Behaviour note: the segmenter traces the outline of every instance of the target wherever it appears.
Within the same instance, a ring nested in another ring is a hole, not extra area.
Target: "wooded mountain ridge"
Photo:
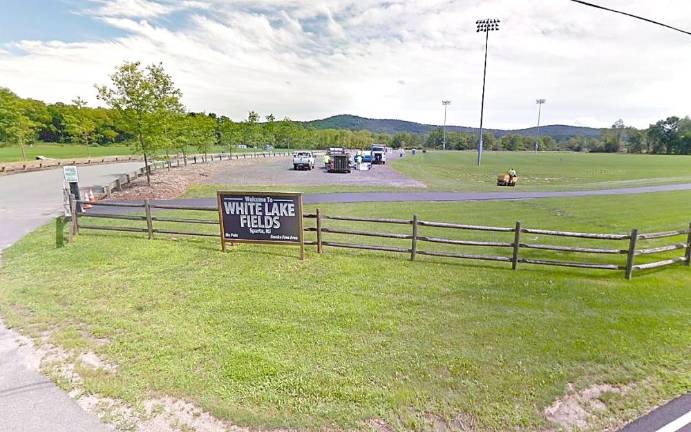
[[[442,126],[395,119],[374,119],[346,114],[332,116],[324,119],[301,122],[306,126],[318,129],[346,129],[354,131],[367,130],[373,133],[383,133],[393,135],[397,133],[410,133],[424,135]],[[558,141],[578,136],[592,138],[600,138],[603,133],[601,129],[566,125],[545,125],[540,128],[540,135],[549,136]],[[516,130],[486,129],[497,138],[508,135],[529,136],[534,136],[538,134],[537,127]],[[447,132],[477,133],[479,128],[453,125],[447,125]]]

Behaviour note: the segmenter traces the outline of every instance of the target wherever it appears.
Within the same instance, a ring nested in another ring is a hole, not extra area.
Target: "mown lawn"
[[[25,148],[28,160],[33,160],[38,156],[43,156],[53,159],[80,158],[128,155],[132,154],[131,147],[120,145],[98,146],[91,146],[51,143],[49,144],[41,144],[27,145]],[[19,146],[0,146],[0,162],[13,162],[22,160],[22,155]]]
[[[509,188],[497,188],[496,183],[496,175],[512,168],[517,169],[520,179],[516,190],[526,190],[531,191],[546,190],[598,189],[675,183],[680,182],[691,183],[691,156],[636,155],[622,154],[555,153],[507,152],[484,152],[482,167],[476,167],[476,152],[438,152],[419,153],[414,157],[408,152],[406,157],[399,159],[397,154],[391,157],[393,167],[401,172],[426,184],[433,190],[462,191],[478,191],[509,190]]]
[[[46,144],[42,143],[25,147],[28,160],[33,160],[38,156],[43,156],[53,159],[63,159],[114,156],[127,155],[134,154],[132,147],[125,145],[90,146],[67,144],[50,143]],[[22,160],[22,155],[19,146],[6,146],[0,145],[0,162],[13,162]],[[262,152],[262,149],[233,149],[233,152],[239,153],[246,152]],[[212,152],[227,152],[229,148],[217,146],[209,150]],[[191,147],[188,150],[190,154],[196,153],[199,151]],[[280,148],[273,151],[285,151]]]
[[[9,323],[33,334],[54,328],[53,340],[75,350],[90,349],[119,365],[117,374],[85,373],[86,390],[136,403],[152,395],[164,394],[185,398],[236,424],[263,427],[367,429],[363,422],[377,417],[399,430],[432,430],[432,415],[450,420],[460,416],[478,430],[540,430],[549,427],[542,410],[564,394],[568,382],[581,389],[596,383],[631,384],[627,395],[607,394],[607,409],[591,420],[595,431],[633,418],[660,403],[691,388],[691,269],[681,266],[639,274],[630,282],[623,280],[623,273],[525,266],[513,273],[506,265],[424,258],[412,263],[402,255],[329,249],[321,256],[311,251],[301,263],[294,248],[243,245],[223,255],[217,240],[172,239],[167,235],[150,242],[138,235],[82,233],[74,244],[55,250],[53,227],[46,227],[26,237],[6,252],[0,274],[0,311]],[[320,206],[328,214],[409,218],[414,212],[424,219],[511,227],[518,218],[527,226],[595,232],[627,232],[635,226],[646,232],[682,228],[691,220],[691,192],[677,192],[651,195],[501,202],[347,204]],[[94,344],[85,334],[109,340],[107,345]],[[376,230],[384,227],[354,225],[350,228]],[[447,236],[469,238],[467,233],[443,233]]]

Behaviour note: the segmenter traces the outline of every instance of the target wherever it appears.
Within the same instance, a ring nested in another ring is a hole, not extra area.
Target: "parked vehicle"
[[[275,148],[274,147],[270,145],[266,145],[263,147],[264,151],[271,151]]]
[[[363,158],[362,162],[370,164],[373,163],[373,155],[372,151],[363,151],[362,154]]]
[[[330,162],[327,168],[328,172],[333,173],[351,173],[350,160],[350,155],[344,152],[342,153],[338,153],[330,155]]]
[[[372,159],[371,163],[376,164],[386,164],[386,154],[387,150],[385,146],[377,145],[373,145],[371,149]]]
[[[313,152],[302,151],[304,152],[297,152],[293,154],[293,165],[295,170],[301,170],[303,169],[310,170],[314,169],[315,163],[315,158]]]

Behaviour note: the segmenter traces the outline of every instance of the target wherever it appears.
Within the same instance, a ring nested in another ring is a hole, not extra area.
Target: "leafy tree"
[[[277,146],[290,149],[294,143],[299,143],[299,135],[301,127],[286,116],[284,119],[277,122],[275,136],[275,141]]]
[[[272,114],[270,114],[265,117],[266,121],[263,128],[264,132],[263,136],[265,144],[275,145],[276,137],[276,131],[275,116]]]
[[[72,101],[73,105],[73,109],[71,113],[65,115],[64,118],[66,132],[71,136],[71,142],[84,145],[88,146],[92,141],[94,133],[96,129],[96,124],[90,117],[86,107],[87,103],[83,98],[78,97]]]
[[[644,133],[634,128],[630,128],[628,132],[628,151],[631,153],[642,153],[646,145]]]
[[[254,111],[249,111],[247,120],[241,123],[242,137],[243,143],[249,146],[254,147],[259,145],[262,139],[261,134],[261,129],[258,123],[259,119],[259,114]]]
[[[199,152],[203,153],[206,159],[208,153],[216,142],[216,120],[212,117],[208,116],[205,114],[190,114],[187,118],[187,126],[188,130],[189,144],[195,146]]]
[[[149,156],[153,154],[156,148],[164,145],[169,142],[164,126],[171,113],[183,112],[183,108],[180,99],[182,95],[180,90],[176,88],[171,77],[165,72],[162,64],[150,65],[142,70],[140,62],[126,63],[116,69],[115,73],[111,75],[112,86],[97,86],[98,98],[102,100],[118,114],[121,127],[135,138],[135,149],[143,154],[146,169],[147,183],[150,184],[150,168],[148,162]]]
[[[232,153],[232,149],[242,142],[242,133],[240,125],[234,122],[227,117],[222,116],[219,121],[219,144],[223,146],[227,146],[229,153]]]
[[[27,160],[25,144],[32,142],[41,124],[33,119],[38,118],[37,111],[37,107],[33,104],[31,100],[23,100],[9,90],[4,88],[0,88],[0,138],[8,142],[19,145],[23,160]]]
[[[651,150],[653,153],[662,154],[673,154],[679,138],[679,128],[680,118],[672,116],[664,120],[661,120],[649,127],[647,134],[652,146]]]

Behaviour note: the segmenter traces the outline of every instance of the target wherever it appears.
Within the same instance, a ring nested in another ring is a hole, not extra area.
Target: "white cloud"
[[[173,12],[189,9],[206,9],[210,4],[200,1],[185,1],[165,0],[161,1],[143,0],[89,0],[94,6],[86,9],[85,13],[98,16],[107,17],[126,17],[149,18],[167,15]]]
[[[558,0],[519,2],[512,0],[427,0],[423,1],[325,0],[316,5],[312,0],[211,0],[205,1],[95,0],[84,10],[106,25],[124,31],[126,36],[107,41],[73,43],[18,41],[0,48],[0,81],[24,96],[64,102],[79,94],[96,103],[92,83],[105,83],[114,67],[125,60],[140,60],[145,63],[163,62],[185,94],[185,102],[191,110],[215,111],[240,119],[251,109],[299,119],[310,119],[344,112],[374,117],[399,118],[434,123],[442,122],[441,98],[453,100],[448,123],[478,125],[485,37],[474,32],[476,18],[501,17],[502,30],[491,34],[485,123],[490,127],[526,127],[535,123],[537,96],[549,99],[542,115],[545,123],[575,123],[606,126],[619,118],[641,127],[664,116],[689,114],[687,76],[691,66],[691,57],[683,55],[691,44],[691,38],[651,25]],[[622,2],[601,0],[613,6],[624,7],[681,25],[691,21],[691,7],[672,0]],[[185,22],[173,25],[165,16],[185,10]]]

